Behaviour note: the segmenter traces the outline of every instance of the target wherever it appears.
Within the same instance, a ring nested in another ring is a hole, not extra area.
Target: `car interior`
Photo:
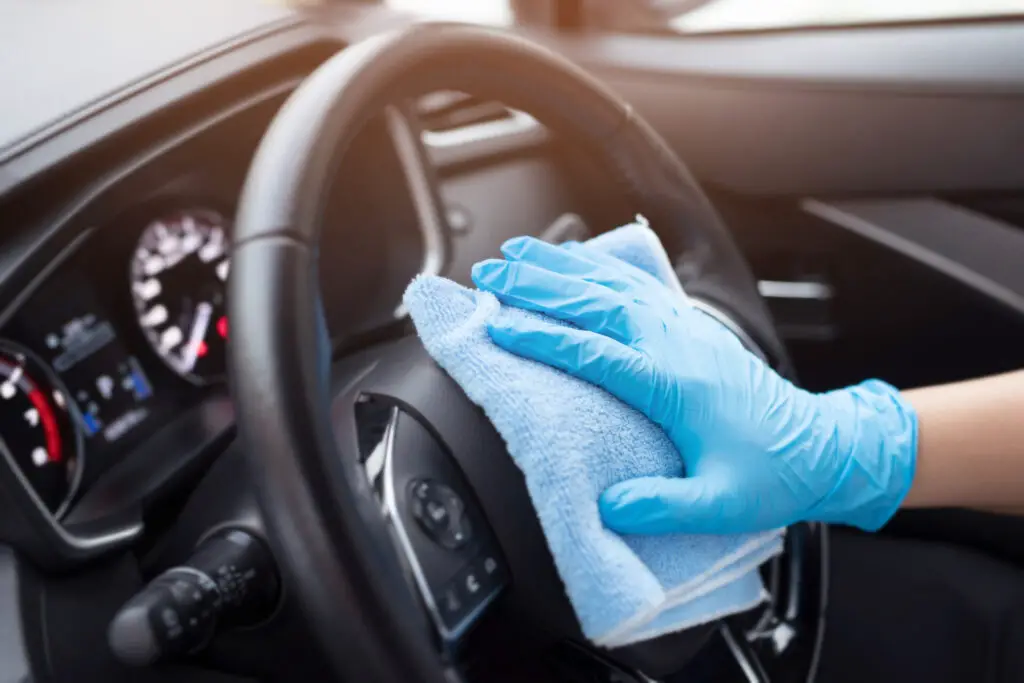
[[[470,267],[519,234],[556,242],[587,239],[642,216],[661,239],[687,292],[777,370],[811,391],[826,391],[876,376],[902,389],[958,381],[1024,367],[1024,15],[687,33],[652,25],[650,12],[593,13],[585,0],[514,0],[502,26],[440,21],[375,0],[288,4],[242,0],[86,0],[45,3],[0,0],[0,399],[0,682],[129,681],[228,683],[290,681],[644,682],[1003,682],[1024,680],[1024,519],[1017,510],[904,510],[877,534],[810,522],[788,528],[784,553],[762,568],[770,600],[755,610],[635,645],[600,649],[582,636],[522,480],[494,426],[422,348],[401,299],[417,274],[440,275],[471,287]]]

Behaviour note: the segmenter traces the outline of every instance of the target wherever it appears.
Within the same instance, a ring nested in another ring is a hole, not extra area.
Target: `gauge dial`
[[[169,367],[182,377],[200,384],[223,378],[225,370],[225,344],[228,333],[225,304],[225,285],[229,269],[228,221],[214,211],[192,210],[169,214],[149,223],[140,238],[131,263],[131,290],[140,326],[153,348]]]
[[[0,402],[4,408],[0,412],[0,435],[16,464],[44,504],[59,517],[74,494],[81,473],[80,440],[69,407],[67,394],[48,369],[22,349],[7,342],[0,342]]]

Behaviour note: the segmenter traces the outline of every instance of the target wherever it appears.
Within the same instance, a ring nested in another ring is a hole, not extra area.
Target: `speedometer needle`
[[[199,350],[206,335],[213,312],[213,306],[207,302],[201,302],[196,306],[195,317],[190,332],[183,362],[185,372],[191,372],[194,368],[199,355]]]

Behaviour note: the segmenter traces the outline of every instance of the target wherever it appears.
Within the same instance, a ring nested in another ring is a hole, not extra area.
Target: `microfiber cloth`
[[[437,276],[420,276],[412,282],[403,299],[426,350],[484,412],[507,443],[508,452],[522,472],[552,556],[585,635],[595,644],[609,648],[626,645],[705,623],[755,607],[767,598],[757,567],[782,551],[782,531],[726,536],[672,534],[659,536],[620,535],[603,527],[598,510],[598,496],[611,484],[640,476],[684,476],[682,460],[663,430],[644,416],[601,389],[548,366],[513,355],[492,343],[486,330],[486,321],[527,317],[553,325],[565,324],[535,313],[500,304],[492,294],[469,289]],[[659,240],[645,223],[636,223],[591,239],[592,245],[646,270],[685,298]]]

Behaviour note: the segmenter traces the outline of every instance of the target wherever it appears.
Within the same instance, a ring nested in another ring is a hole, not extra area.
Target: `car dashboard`
[[[53,126],[48,135],[0,147],[0,219],[0,396],[9,402],[1,423],[12,512],[0,526],[0,539],[13,540],[41,565],[65,567],[154,533],[234,439],[234,413],[226,377],[225,350],[233,335],[225,306],[233,219],[251,158],[274,114],[307,73],[359,34],[367,21],[378,31],[381,11],[346,7],[334,22],[291,20],[259,27],[257,37],[210,52],[209,57],[104,107],[96,107]],[[572,229],[564,237],[586,237],[586,219],[612,225],[630,214],[586,189],[595,172],[528,116],[483,102],[484,118],[468,123],[458,118],[482,103],[453,100],[457,125],[447,125],[426,102],[393,102],[365,125],[336,168],[335,188],[323,207],[318,272],[324,316],[336,353],[351,352],[364,343],[410,332],[400,301],[406,285],[419,273],[441,274],[466,283],[471,263],[494,254],[503,240],[524,233],[540,234],[551,225]],[[586,204],[589,212],[577,217],[572,208]]]
[[[172,473],[166,461],[181,461],[183,453],[200,453],[223,439],[232,426],[224,357],[231,330],[225,307],[225,287],[230,268],[231,224],[248,165],[262,132],[293,82],[251,96],[238,112],[200,123],[194,130],[139,162],[113,169],[107,180],[92,184],[59,220],[43,228],[50,238],[39,244],[39,233],[26,228],[20,266],[10,272],[23,281],[0,315],[0,395],[8,402],[1,427],[10,456],[32,494],[53,515],[70,523],[102,516],[137,503],[159,486],[149,461]],[[401,318],[400,301],[404,286],[416,273],[440,269],[443,240],[416,202],[416,162],[408,157],[409,121],[391,108],[367,124],[336,170],[336,189],[324,207],[320,276],[323,307],[333,342],[341,348],[360,335],[393,325]]]

